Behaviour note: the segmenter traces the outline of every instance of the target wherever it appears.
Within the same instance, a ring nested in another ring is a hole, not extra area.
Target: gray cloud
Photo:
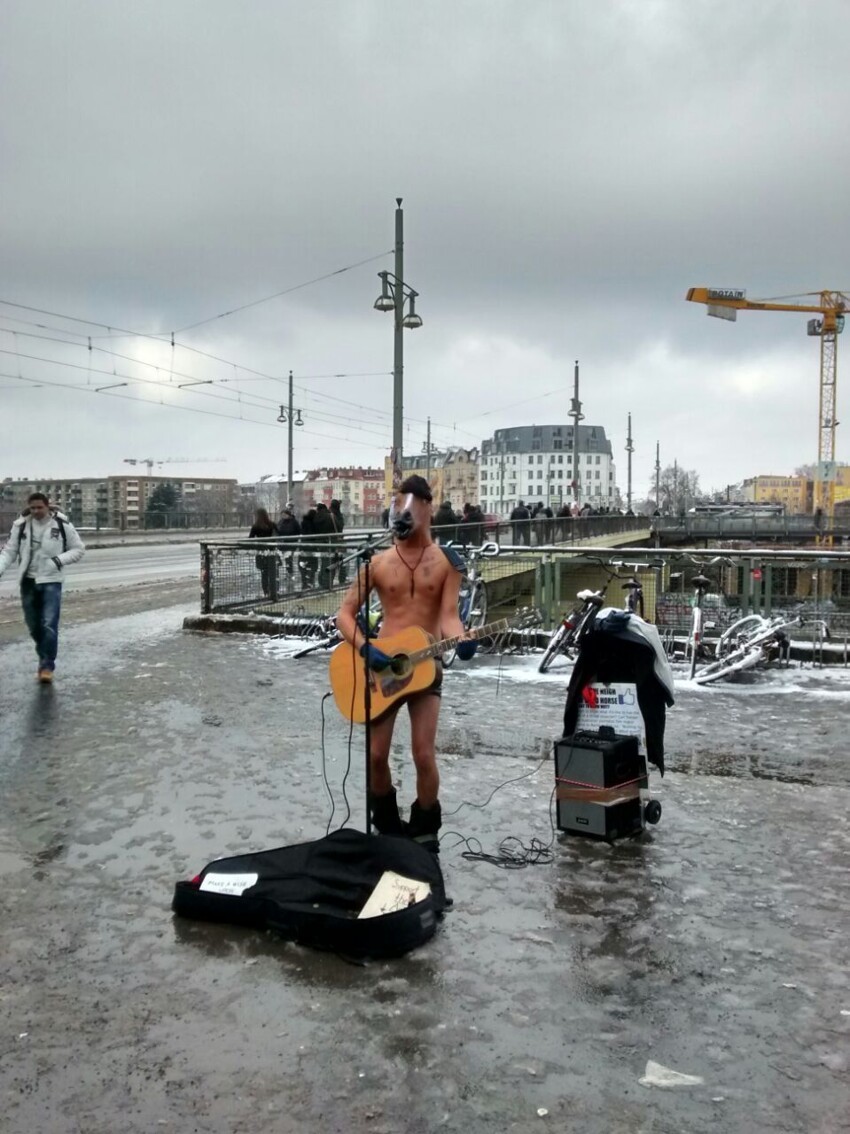
[[[842,118],[848,86],[846,37],[840,34],[844,5],[824,0],[816,21],[804,6],[784,3],[446,3],[388,8],[382,3],[205,3],[9,3],[4,6],[2,159],[4,298],[125,327],[167,331],[391,248],[394,196],[406,198],[406,274],[420,292],[424,328],[406,337],[408,441],[418,449],[430,414],[438,441],[473,441],[512,420],[564,420],[574,357],[581,357],[586,411],[623,445],[627,410],[635,414],[637,476],[648,482],[655,440],[712,484],[813,460],[816,445],[817,342],[805,337],[805,316],[743,314],[735,326],[708,319],[683,296],[692,284],[744,285],[755,296],[846,285],[848,164]],[[270,412],[282,386],[241,382],[269,402],[240,410],[267,423],[252,425],[52,389],[57,420],[53,456],[31,455],[24,428],[36,394],[2,388],[3,474],[113,471],[137,449],[230,456],[227,472],[246,477],[268,472],[283,450]],[[391,326],[370,308],[385,260],[180,336],[179,341],[276,375],[390,370]],[[343,440],[302,435],[299,463],[382,460],[389,434],[390,378],[299,380],[299,395],[317,431]],[[181,350],[135,345],[143,358],[218,379],[234,372]],[[4,356],[11,371],[68,383],[79,379],[68,369]],[[240,408],[149,386],[129,392],[237,414]],[[502,411],[497,408],[559,387],[565,395]],[[3,331],[3,349],[46,354]],[[80,349],[52,347],[50,356],[80,363]],[[0,313],[72,326],[0,307]],[[842,435],[837,456],[850,460]]]

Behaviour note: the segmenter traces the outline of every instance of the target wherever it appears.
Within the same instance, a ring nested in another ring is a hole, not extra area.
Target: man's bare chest
[[[376,587],[384,603],[409,603],[413,601],[424,605],[439,604],[446,575],[446,565],[439,556],[439,551],[435,557],[432,547],[428,548],[425,554],[420,553],[403,555],[395,549],[383,559],[376,574]]]

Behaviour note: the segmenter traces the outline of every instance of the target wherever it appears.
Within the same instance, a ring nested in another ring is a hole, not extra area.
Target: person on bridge
[[[64,514],[50,506],[48,496],[36,491],[29,496],[27,508],[13,524],[9,538],[0,552],[0,578],[10,565],[18,564],[21,599],[24,618],[38,655],[38,680],[45,685],[53,681],[58,646],[58,636],[64,567],[81,560],[85,550],[83,543],[73,525]]]

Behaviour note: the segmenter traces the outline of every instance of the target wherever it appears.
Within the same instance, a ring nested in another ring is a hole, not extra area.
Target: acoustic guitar
[[[400,701],[431,688],[436,678],[438,658],[444,651],[455,647],[463,638],[474,639],[493,637],[510,629],[533,625],[539,620],[539,614],[524,612],[514,619],[505,618],[470,631],[466,634],[437,641],[423,629],[413,626],[393,635],[372,640],[375,646],[393,659],[390,666],[381,671],[369,670],[371,721],[378,721]],[[342,716],[355,723],[363,723],[366,719],[364,660],[350,643],[344,642],[334,649],[329,662],[329,675],[336,704]]]

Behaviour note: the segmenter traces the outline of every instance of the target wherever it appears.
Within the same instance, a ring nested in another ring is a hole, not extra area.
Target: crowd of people
[[[269,548],[254,557],[264,596],[277,599],[280,566],[292,578],[298,569],[302,588],[326,588],[347,583],[348,574],[342,535],[345,529],[345,520],[339,500],[333,499],[329,506],[321,502],[310,508],[298,519],[291,504],[287,504],[277,522],[273,521],[266,509],[258,508],[248,538],[309,537],[294,550]],[[521,499],[510,515],[514,545],[540,545],[570,537],[566,526],[573,520],[602,515],[634,515],[634,511],[565,503],[556,511],[542,502],[527,505]],[[431,536],[441,544],[452,542],[470,546],[480,546],[486,539],[487,518],[479,505],[468,502],[457,512],[449,500],[443,500],[432,516]],[[389,508],[382,513],[383,527],[389,527]]]
[[[595,508],[586,502],[582,507],[576,501],[572,505],[565,503],[555,511],[541,501],[534,505],[526,505],[521,499],[510,515],[513,532],[513,541],[515,545],[531,546],[532,542],[538,545],[567,539],[569,535],[568,527],[573,521],[595,516],[610,515],[635,516],[632,508],[625,511],[604,506]]]
[[[273,600],[277,598],[280,565],[291,579],[298,569],[302,588],[307,589],[319,586],[328,589],[336,583],[344,586],[348,576],[342,536],[345,528],[345,520],[339,500],[333,499],[329,507],[322,501],[306,511],[299,521],[291,503],[287,503],[277,524],[272,519],[265,508],[256,509],[253,523],[249,532],[249,538],[268,539],[279,537],[291,539],[298,536],[311,537],[294,550],[281,550],[271,546],[255,555],[255,565],[260,574],[263,595]]]

